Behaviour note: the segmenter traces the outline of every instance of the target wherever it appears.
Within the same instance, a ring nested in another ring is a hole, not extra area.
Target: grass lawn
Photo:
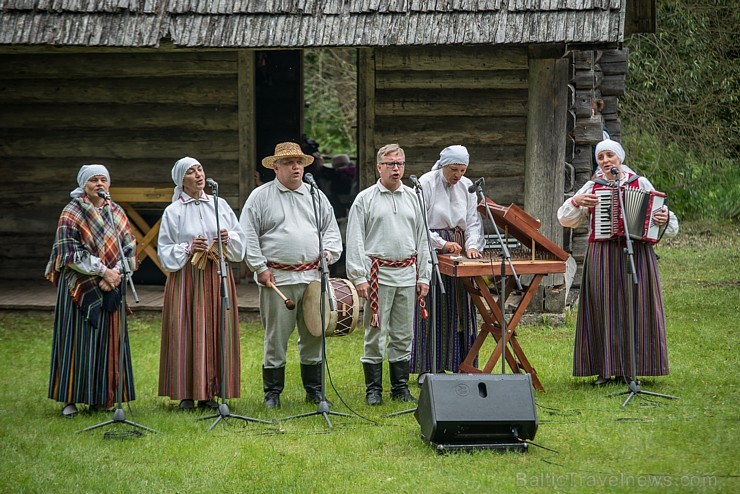
[[[738,413],[738,315],[740,311],[740,236],[737,226],[685,224],[678,238],[658,246],[667,319],[671,375],[642,379],[643,390],[679,396],[677,401],[639,395],[622,410],[623,397],[605,396],[626,389],[623,385],[593,388],[588,381],[571,377],[574,316],[563,327],[519,326],[519,339],[547,391],[535,394],[540,424],[534,441],[557,452],[531,447],[528,453],[479,452],[439,455],[420,438],[420,429],[412,413],[389,419],[381,416],[407,407],[387,400],[381,407],[366,407],[361,364],[362,332],[327,340],[331,381],[328,392],[334,411],[351,413],[342,401],[365,418],[332,417],[333,431],[320,415],[268,425],[229,420],[206,432],[212,421],[193,421],[204,413],[178,411],[177,403],[157,397],[160,319],[130,317],[130,333],[138,398],[126,409],[126,417],[161,432],[123,440],[105,438],[104,433],[119,426],[77,434],[80,429],[109,419],[110,413],[81,413],[71,421],[60,417],[60,405],[46,398],[51,340],[51,317],[23,317],[0,313],[0,490],[4,492],[428,492],[432,493],[473,492],[739,492]],[[270,420],[316,409],[304,403],[295,340],[291,343],[282,410],[270,412],[262,407],[261,368],[263,333],[258,324],[243,324],[242,329],[242,398],[230,401],[232,413]]]

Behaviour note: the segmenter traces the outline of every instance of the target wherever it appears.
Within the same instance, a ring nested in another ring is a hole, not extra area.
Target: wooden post
[[[358,190],[362,190],[376,182],[376,161],[375,156],[377,151],[375,141],[375,52],[373,48],[359,48],[358,53],[358,163]]]
[[[564,167],[568,97],[568,59],[529,58],[529,86],[527,128],[527,140],[525,166],[524,209],[530,214],[541,221],[540,232],[558,245],[562,245],[563,231],[557,220],[556,213],[564,198]],[[562,275],[554,275],[543,281],[543,285],[562,284]]]
[[[238,200],[239,208],[243,206],[249,194],[255,187],[256,158],[255,153],[255,127],[254,123],[255,107],[254,96],[255,92],[254,83],[254,50],[239,50],[238,57],[238,134],[239,144],[238,148],[239,186]]]
[[[255,187],[256,159],[256,143],[254,117],[256,113],[254,75],[255,71],[254,50],[239,50],[237,67],[238,121],[238,172],[239,181],[237,215],[238,217],[248,196]],[[237,283],[247,275],[248,271],[245,263],[241,262],[232,266]]]

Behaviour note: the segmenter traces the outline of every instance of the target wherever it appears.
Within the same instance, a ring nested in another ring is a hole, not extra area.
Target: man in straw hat
[[[255,189],[248,198],[241,213],[240,222],[246,233],[247,241],[245,261],[259,284],[261,322],[265,330],[263,376],[264,404],[269,408],[279,408],[280,395],[284,388],[287,346],[289,338],[297,325],[299,336],[298,343],[301,366],[301,374],[307,401],[317,403],[321,402],[321,338],[312,335],[304,323],[301,300],[309,283],[320,278],[319,271],[320,259],[318,231],[322,235],[324,252],[329,264],[336,262],[342,253],[342,245],[339,230],[329,201],[321,191],[317,191],[320,204],[318,227],[316,221],[310,187],[303,182],[304,168],[312,163],[314,158],[303,153],[299,145],[292,142],[284,142],[276,145],[274,155],[262,159],[262,166],[275,170],[275,179]],[[288,310],[273,286],[278,287],[285,296],[295,302],[297,310]]]
[[[413,317],[417,296],[424,297],[428,293],[431,273],[428,244],[422,212],[413,190],[401,182],[405,166],[405,152],[396,144],[389,144],[379,150],[377,156],[377,168],[380,178],[378,182],[359,193],[350,210],[347,234],[347,276],[356,286],[358,295],[366,299],[365,312],[365,335],[364,354],[361,359],[365,376],[367,405],[378,405],[382,403],[382,363],[387,353],[390,370],[391,398],[406,401],[416,401],[408,390],[409,369],[413,332]]]

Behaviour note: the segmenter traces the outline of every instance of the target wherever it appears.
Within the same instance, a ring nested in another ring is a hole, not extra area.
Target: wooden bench
[[[161,220],[161,216],[153,226],[149,225],[139,213],[132,204],[159,204],[170,205],[173,192],[173,188],[137,187],[111,187],[109,192],[113,201],[121,205],[130,220],[130,226],[137,240],[137,253],[139,264],[148,257],[154,262],[161,272],[167,276],[167,272],[163,269],[156,250]]]

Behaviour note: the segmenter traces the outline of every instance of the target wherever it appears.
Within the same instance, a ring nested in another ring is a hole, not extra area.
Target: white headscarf
[[[78,188],[77,188],[70,192],[70,196],[74,198],[79,197],[85,194],[84,189],[88,180],[92,177],[100,175],[105,176],[110,184],[110,176],[106,167],[99,164],[90,164],[88,165],[83,165],[80,169],[77,175]]]
[[[440,153],[440,158],[431,169],[433,170],[437,170],[449,165],[458,164],[468,166],[469,162],[469,154],[465,146],[459,145],[445,147]]]
[[[183,190],[182,186],[184,177],[188,169],[197,164],[201,164],[196,159],[189,157],[184,157],[177,161],[172,168],[172,179],[176,186],[172,198],[172,203],[178,200]]]
[[[598,155],[604,151],[611,151],[615,153],[619,159],[622,170],[629,173],[636,174],[630,167],[624,164],[626,158],[626,154],[621,144],[610,139],[605,139],[597,144],[595,148],[594,155],[598,161]],[[598,167],[595,174],[598,177],[604,175],[600,167]]]

